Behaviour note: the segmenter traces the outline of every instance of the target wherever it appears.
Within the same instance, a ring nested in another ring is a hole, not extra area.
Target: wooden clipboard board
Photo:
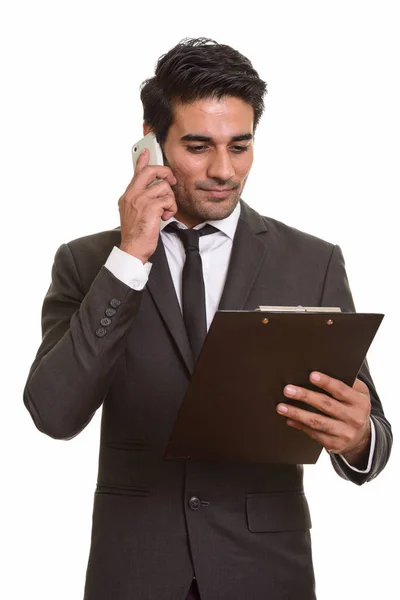
[[[379,314],[329,312],[329,309],[294,311],[281,311],[275,306],[273,311],[217,311],[208,333],[165,451],[165,458],[176,460],[224,461],[289,464],[311,464],[316,462],[323,447],[302,432],[286,426],[285,418],[276,413],[276,405],[281,401],[289,402],[283,395],[283,387],[289,383],[317,390],[308,380],[311,371],[317,370],[352,385],[384,316]]]

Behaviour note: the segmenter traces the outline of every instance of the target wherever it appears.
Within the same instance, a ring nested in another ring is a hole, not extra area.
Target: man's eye
[[[202,152],[207,149],[207,146],[203,145],[198,145],[196,146],[187,146],[187,150],[194,153],[198,153]]]
[[[198,145],[194,146],[187,146],[187,150],[190,152],[195,153],[200,153],[205,152],[208,148],[208,146],[204,145]],[[230,151],[234,153],[242,153],[248,151],[249,147],[250,146],[237,145],[236,146],[232,146],[230,147]]]

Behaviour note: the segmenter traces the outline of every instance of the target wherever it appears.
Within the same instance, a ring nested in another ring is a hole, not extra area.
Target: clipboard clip
[[[263,312],[286,312],[305,313],[309,312],[318,313],[326,313],[331,312],[340,313],[342,308],[338,307],[305,307],[301,305],[295,306],[269,306],[261,305],[255,310]]]

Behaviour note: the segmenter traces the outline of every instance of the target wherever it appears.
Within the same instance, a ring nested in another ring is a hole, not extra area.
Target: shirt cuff
[[[136,291],[142,290],[146,285],[152,265],[150,262],[143,264],[140,259],[134,257],[115,246],[114,246],[104,266],[118,279]]]
[[[370,417],[371,433],[370,449],[369,456],[367,466],[365,470],[361,470],[349,464],[343,456],[339,455],[340,457],[350,469],[357,472],[366,474],[370,472],[374,453],[375,447],[376,434],[375,430],[375,426],[372,419]]]

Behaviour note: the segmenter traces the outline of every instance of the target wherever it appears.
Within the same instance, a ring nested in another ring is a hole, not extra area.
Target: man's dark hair
[[[219,99],[229,96],[240,98],[254,108],[254,130],[257,125],[264,110],[264,103],[263,99],[267,85],[260,77],[248,59],[230,46],[221,44],[207,38],[188,38],[183,40],[158,60],[154,77],[144,81],[141,87],[141,99],[144,110],[144,121],[152,128],[161,146],[165,142],[169,128],[173,122],[173,101],[185,104],[201,99],[213,97]]]

